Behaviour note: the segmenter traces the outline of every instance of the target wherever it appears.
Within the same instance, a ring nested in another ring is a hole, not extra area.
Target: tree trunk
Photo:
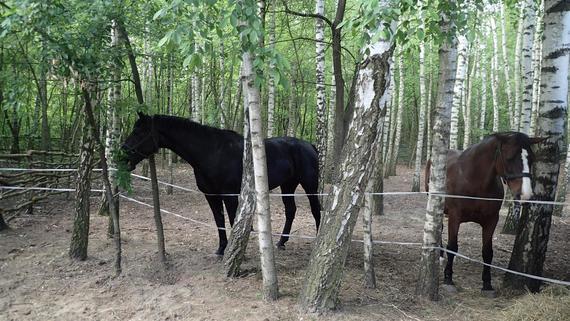
[[[467,83],[467,90],[465,96],[465,111],[463,116],[464,122],[464,134],[462,148],[463,150],[471,145],[471,126],[472,122],[471,115],[471,110],[473,91],[473,83],[475,82],[475,78],[476,72],[479,68],[479,62],[478,53],[476,50],[473,56],[471,71],[468,78]],[[478,47],[475,43],[474,48]]]
[[[527,1],[521,1],[518,5],[520,6],[519,11],[518,23],[515,49],[514,74],[515,87],[514,90],[514,107],[516,116],[515,117],[515,130],[519,131],[521,127],[521,112],[522,114],[521,105],[521,97],[522,93],[521,86],[521,60],[522,50],[521,48],[524,29],[523,28],[525,19],[526,5]]]
[[[275,65],[273,61],[271,61],[269,67],[268,95],[267,112],[267,137],[271,137],[275,136],[275,123],[274,119],[275,115],[275,101],[276,87],[274,74],[275,72]],[[269,42],[270,50],[275,50],[275,15],[277,0],[272,0],[271,2],[273,7],[271,12],[270,21],[269,38]]]
[[[491,86],[493,105],[493,123],[492,132],[499,132],[499,114],[498,85],[499,81],[498,76],[498,50],[497,29],[495,20],[491,18],[490,20],[491,26],[491,32],[493,40],[493,53],[491,67]]]
[[[458,53],[457,60],[457,68],[455,82],[453,89],[454,93],[451,112],[450,135],[450,144],[449,148],[453,150],[458,150],[459,148],[458,138],[459,118],[460,107],[461,107],[464,88],[467,71],[467,48],[468,44],[466,36],[462,35],[459,35],[457,49]]]
[[[542,48],[543,42],[542,38],[544,27],[543,18],[544,20],[544,0],[541,1],[537,14],[536,24],[533,47],[533,67],[532,110],[530,130],[532,136],[536,131],[536,122],[538,114],[539,104],[540,103],[541,71],[543,52]]]
[[[388,134],[387,151],[384,162],[385,166],[384,171],[384,177],[387,178],[394,175],[396,173],[392,173],[393,166],[392,165],[392,156],[394,149],[394,137],[396,132],[397,106],[397,97],[395,77],[395,63],[391,65],[390,78],[391,76],[389,89],[390,93],[390,118],[388,119],[389,125],[388,129],[389,133]]]
[[[174,76],[173,67],[173,61],[172,54],[169,53],[167,71],[168,69],[168,75],[166,91],[167,91],[167,115],[173,115],[173,100],[174,96],[173,91],[173,80]],[[168,175],[168,183],[173,185],[174,181],[174,170],[173,161],[175,154],[170,150],[167,151]],[[167,195],[172,195],[173,191],[173,187],[171,185],[167,185],[166,189]]]
[[[288,102],[289,104],[288,115],[287,136],[292,137],[296,137],[297,112],[296,107],[296,81],[293,77],[290,89],[290,93]]]
[[[113,56],[110,64],[111,72],[111,85],[108,94],[108,105],[106,117],[107,119],[107,127],[105,141],[105,154],[110,168],[117,168],[113,155],[119,149],[120,129],[120,112],[121,86],[121,56],[119,39],[119,35],[115,21],[112,21],[111,34],[111,47],[113,51]],[[112,217],[109,212],[109,208],[108,201],[105,194],[103,194],[101,205],[99,212],[100,215],[108,216],[109,219],[107,231],[109,236],[114,235]],[[115,174],[110,176],[110,180],[113,192],[116,211],[119,211],[119,205],[118,188]],[[114,214],[118,215],[118,212]]]
[[[323,193],[324,185],[325,166],[327,151],[327,132],[326,128],[327,124],[326,113],[325,72],[325,52],[326,46],[324,42],[324,21],[317,18],[315,22],[316,24],[315,40],[316,44],[316,137],[319,162],[319,192]],[[316,0],[316,14],[323,16],[325,9],[325,0]]]
[[[556,0],[545,1],[543,58],[541,76],[541,83],[549,85],[542,87],[539,115],[537,123],[539,136],[549,137],[539,145],[536,152],[536,161],[531,172],[535,182],[533,199],[543,201],[553,201],[555,197],[561,154],[564,149],[564,138],[567,108],[569,55],[568,46],[570,42],[570,10],[566,1]],[[549,205],[532,203],[522,216],[509,265],[509,269],[535,275],[542,275],[549,237],[553,206]],[[506,283],[515,288],[522,289],[526,287],[532,292],[537,292],[541,284],[538,280],[507,274],[505,278]]]
[[[418,129],[416,149],[415,169],[412,184],[412,192],[419,192],[420,190],[421,165],[423,156],[423,147],[425,127],[426,101],[425,65],[425,42],[422,40],[419,47],[419,84],[420,106],[418,118]]]
[[[251,232],[256,202],[254,186],[254,181],[253,164],[251,146],[251,137],[249,123],[249,115],[248,108],[244,108],[244,125],[243,132],[244,140],[243,163],[243,170],[241,186],[241,190],[239,198],[239,208],[231,232],[230,239],[223,258],[225,275],[228,277],[235,277],[239,276],[241,264],[244,258],[249,239],[250,232]],[[248,107],[247,98],[247,94],[244,97],[244,105]]]
[[[401,48],[399,51],[398,66],[399,77],[398,98],[398,111],[396,116],[395,129],[395,134],[393,146],[393,150],[391,162],[391,174],[395,176],[397,174],[396,171],[398,160],[400,143],[401,139],[402,124],[404,104],[404,65],[403,67],[404,62],[403,57],[404,53]]]
[[[378,144],[373,144],[376,138],[377,123],[384,108],[389,80],[389,66],[392,53],[392,41],[379,40],[378,42],[369,45],[369,56],[365,56],[359,67],[354,113],[348,129],[347,140],[347,147],[343,150],[338,173],[340,177],[335,181],[327,205],[327,210],[313,249],[300,299],[301,308],[310,311],[321,311],[335,309],[338,305],[338,294],[343,273],[343,268],[348,252],[352,234],[364,197],[364,191],[367,185],[372,170],[371,161],[375,152],[375,148],[379,148]],[[385,1],[379,5],[386,6]]]
[[[485,132],[486,119],[487,107],[487,64],[488,60],[483,58],[487,56],[485,54],[485,46],[483,45],[481,49],[482,55],[482,60],[480,72],[481,84],[481,102],[479,124],[479,140],[483,139]],[[481,42],[484,43],[484,41]]]
[[[72,236],[69,254],[72,259],[80,260],[84,261],[87,257],[89,229],[90,207],[91,174],[93,165],[93,142],[90,131],[89,124],[85,120],[82,127],[81,146],[78,173],[76,184],[75,213]]]
[[[256,213],[258,220],[259,245],[261,260],[261,264],[263,279],[263,297],[265,301],[271,301],[276,300],[279,295],[272,241],[270,212],[269,203],[269,195],[266,160],[265,147],[263,139],[259,93],[259,89],[254,83],[253,57],[249,51],[243,52],[243,68],[245,85],[248,104],[252,147],[253,167],[256,197]]]
[[[49,62],[47,60],[47,44],[42,40],[42,61],[39,66],[39,84],[38,93],[41,109],[41,146],[42,150],[50,150],[51,146],[51,142],[49,122],[48,115],[48,101],[47,78]]]
[[[527,0],[523,2],[526,8],[523,21],[522,20],[524,31],[522,42],[522,62],[521,71],[523,91],[522,92],[521,121],[520,131],[528,135],[530,134],[530,125],[532,114],[532,106],[533,73],[534,72],[532,64],[533,56],[532,48],[533,48],[536,19],[536,5],[534,4],[534,0]]]
[[[499,2],[501,29],[502,51],[503,70],[505,79],[503,86],[505,89],[507,99],[509,127],[512,130],[517,130],[514,127],[514,117],[512,100],[512,96],[511,79],[510,75],[508,59],[509,55],[507,51],[506,31],[505,14],[505,6],[503,2]]]
[[[345,83],[342,70],[342,26],[340,26],[344,19],[346,0],[338,0],[337,3],[335,19],[331,28],[332,46],[332,55],[333,71],[335,78],[335,101],[334,124],[334,133],[333,137],[334,141],[333,148],[330,152],[332,157],[331,168],[333,175],[337,175],[338,166],[337,166],[343,147],[345,131],[344,125],[345,105],[344,92],[345,94]]]
[[[336,99],[336,89],[335,78],[334,73],[331,77],[330,98],[328,106],[327,121],[327,155],[325,168],[324,172],[324,176],[325,182],[332,182],[332,172],[334,167],[332,163],[333,161],[333,154],[332,156],[334,145],[334,131],[335,113]]]
[[[429,193],[445,193],[446,171],[451,108],[453,100],[453,88],[456,74],[457,42],[453,26],[445,14],[441,13],[442,18],[441,23],[442,32],[450,41],[442,43],[439,52],[440,68],[438,93],[435,108],[435,115],[433,132],[432,163],[430,175],[429,188]],[[430,195],[428,199],[424,229],[423,245],[420,268],[419,279],[416,292],[420,296],[433,300],[439,300],[439,276],[438,251],[433,248],[441,245],[441,232],[443,221],[444,198]]]

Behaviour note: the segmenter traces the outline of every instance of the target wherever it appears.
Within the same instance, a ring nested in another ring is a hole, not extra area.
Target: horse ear
[[[550,137],[546,136],[548,137],[534,137],[530,138],[531,145],[534,144],[538,144],[547,140]]]

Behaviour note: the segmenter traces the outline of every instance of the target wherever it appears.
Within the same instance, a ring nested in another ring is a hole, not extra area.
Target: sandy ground
[[[0,320],[318,320],[483,320],[500,319],[504,310],[520,298],[501,289],[502,272],[493,270],[493,282],[500,295],[495,299],[483,298],[480,294],[481,265],[456,258],[455,279],[460,292],[453,294],[443,292],[439,302],[423,302],[414,297],[415,283],[418,275],[420,250],[418,246],[378,245],[373,249],[378,289],[363,288],[361,243],[353,242],[347,262],[340,297],[343,306],[338,312],[318,316],[298,313],[297,299],[302,285],[312,246],[311,240],[291,238],[285,251],[276,251],[276,258],[281,298],[272,304],[261,301],[261,283],[256,238],[250,239],[244,277],[229,280],[221,275],[221,260],[213,254],[218,245],[215,228],[199,225],[167,214],[163,215],[169,266],[165,269],[158,262],[152,209],[126,201],[121,202],[123,245],[123,274],[113,279],[113,243],[105,235],[107,218],[92,214],[89,250],[89,258],[82,263],[69,260],[67,253],[71,236],[73,201],[60,194],[36,206],[34,215],[23,215],[10,222],[11,230],[0,233]],[[390,196],[385,199],[386,215],[374,218],[374,239],[388,241],[421,242],[426,196]],[[554,218],[544,276],[570,281],[570,250],[567,245],[570,219]],[[213,225],[213,219],[203,195],[177,190],[167,196],[163,188],[160,200],[164,209]],[[465,223],[460,230],[460,251],[474,258],[480,259],[480,226]],[[299,235],[315,235],[314,223],[305,197],[297,197],[298,210],[292,233]],[[495,233],[495,264],[507,267],[514,236]],[[411,170],[401,167],[397,176],[385,181],[386,191],[409,191],[411,184]],[[176,168],[175,183],[187,187],[195,187],[190,166],[180,165]],[[280,231],[284,221],[283,206],[279,198],[272,198],[271,206],[274,230]],[[150,183],[135,179],[133,197],[151,204]],[[93,214],[98,207],[99,195],[91,198]],[[361,237],[360,220],[353,238]],[[502,217],[498,229],[502,227]]]

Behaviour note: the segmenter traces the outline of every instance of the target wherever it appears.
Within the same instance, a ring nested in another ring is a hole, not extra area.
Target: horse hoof
[[[286,249],[284,244],[282,244],[278,243],[277,245],[276,243],[276,248],[279,250],[284,251]]]
[[[483,289],[481,291],[482,296],[486,297],[487,298],[496,298],[497,296],[496,291],[492,289],[491,290],[487,290]]]
[[[223,256],[224,254],[224,249],[218,249],[214,254],[218,256]]]
[[[458,291],[456,287],[454,285],[450,284],[445,284],[441,287],[444,289],[449,293],[452,294],[456,294]]]

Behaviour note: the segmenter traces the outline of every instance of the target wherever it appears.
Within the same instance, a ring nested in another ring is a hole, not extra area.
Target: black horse
[[[185,160],[193,167],[198,188],[204,193],[215,219],[219,236],[219,247],[215,254],[222,255],[227,245],[223,212],[223,204],[225,204],[230,224],[233,225],[238,203],[238,196],[222,195],[218,194],[239,194],[241,185],[243,150],[243,137],[234,131],[220,129],[199,124],[184,118],[164,115],[148,116],[138,112],[139,117],[122,147],[127,155],[129,170],[133,170],[140,161],[157,152],[159,148],[168,148]],[[283,194],[293,194],[300,183],[307,194],[316,194],[318,189],[318,158],[316,148],[306,141],[291,137],[280,137],[265,139],[269,186],[270,190],[279,186]],[[295,217],[296,207],[293,196],[283,196],[286,220],[282,234],[289,234]],[[320,204],[316,195],[308,195],[312,213],[318,230],[320,222]],[[283,248],[289,237],[282,235],[276,246]]]

